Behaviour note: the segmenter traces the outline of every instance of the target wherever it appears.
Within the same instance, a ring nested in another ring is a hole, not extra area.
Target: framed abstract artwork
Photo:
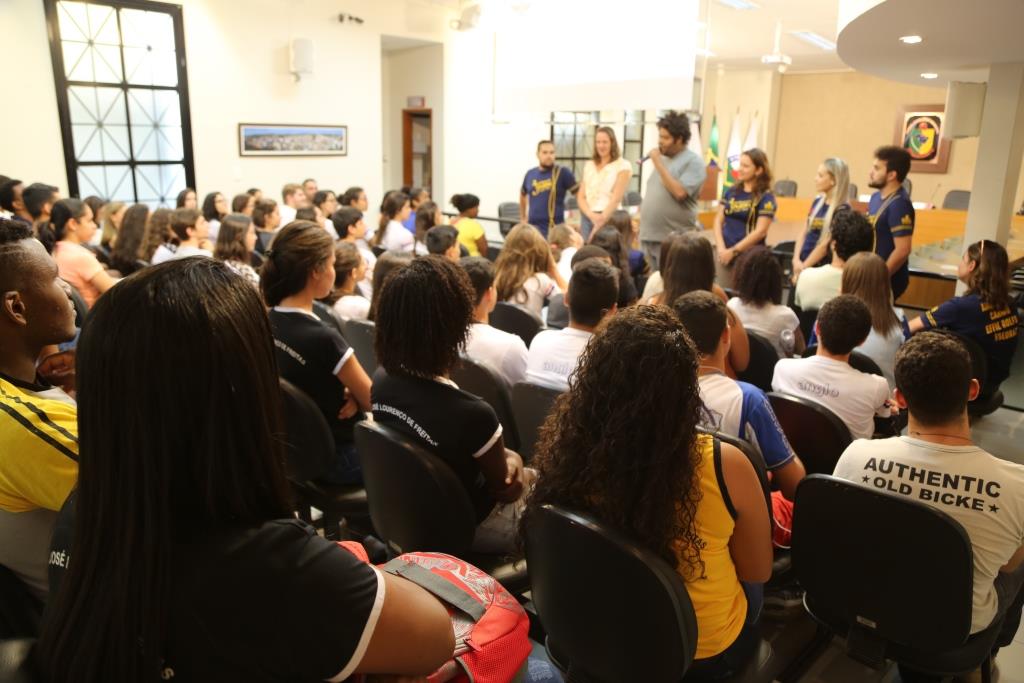
[[[894,144],[907,150],[911,157],[911,171],[919,173],[945,173],[948,167],[951,143],[949,139],[943,137],[943,127],[945,123],[945,107],[941,104],[934,105],[909,105],[902,108],[897,114],[897,124]]]
[[[239,123],[238,128],[240,156],[347,156],[347,126],[274,124]]]

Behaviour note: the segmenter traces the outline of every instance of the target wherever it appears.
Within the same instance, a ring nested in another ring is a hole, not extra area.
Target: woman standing
[[[587,161],[584,167],[582,181],[577,199],[582,216],[581,231],[585,240],[589,239],[591,232],[601,228],[607,221],[611,213],[618,209],[633,172],[632,165],[629,161],[622,158],[614,131],[610,126],[597,127],[594,138],[594,153],[592,159]]]
[[[849,185],[849,171],[846,163],[840,158],[828,158],[818,167],[815,178],[815,190],[820,193],[813,203],[808,216],[806,228],[797,239],[792,260],[793,268],[794,283],[802,270],[828,262],[829,250],[830,226],[835,211],[843,207],[848,207]]]
[[[725,193],[713,225],[718,261],[723,266],[729,267],[740,253],[764,242],[777,207],[775,198],[771,191],[772,177],[766,154],[758,148],[751,148],[741,155],[737,183]]]

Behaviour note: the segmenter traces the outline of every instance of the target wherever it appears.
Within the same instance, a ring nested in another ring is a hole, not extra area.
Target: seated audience
[[[701,411],[696,374],[700,357],[668,308],[638,306],[622,310],[594,337],[582,359],[569,392],[556,401],[534,452],[539,476],[524,513],[527,517],[545,504],[555,504],[588,513],[607,525],[633,537],[677,570],[685,582],[697,619],[696,658],[685,680],[717,680],[740,669],[757,649],[761,586],[771,576],[772,554],[770,526],[761,486],[751,465],[738,449],[697,432]],[[610,387],[641,386],[645,394],[622,394]]]
[[[174,234],[170,227],[170,221],[173,211],[166,208],[156,209],[150,216],[146,233],[146,241],[142,246],[139,254],[141,259],[155,265],[169,259],[176,249]]]
[[[893,492],[945,512],[961,525],[972,543],[974,564],[972,633],[979,633],[999,619],[1005,619],[996,647],[1010,644],[1019,624],[1021,613],[1021,586],[1024,580],[1024,467],[988,453],[973,443],[966,405],[978,395],[980,385],[973,375],[970,357],[961,342],[949,335],[924,331],[907,341],[897,353],[895,372],[897,405],[909,410],[908,435],[882,440],[858,440],[849,446],[836,465],[834,475],[854,483]]]
[[[368,200],[365,191],[360,187],[349,187],[340,195],[339,202],[341,208],[348,207],[354,208],[365,214],[368,210]]]
[[[102,225],[104,213],[104,208],[107,204],[106,200],[94,195],[90,195],[81,200],[89,206],[93,213],[94,220],[96,221],[98,229],[90,242],[90,246],[94,248],[104,246],[101,244],[102,234]],[[94,249],[101,258],[105,256],[104,249]]]
[[[411,253],[414,249],[415,241],[413,234],[406,230],[403,224],[410,212],[410,206],[407,196],[399,192],[390,192],[385,196],[380,209],[380,217],[378,229],[370,240],[370,246],[380,247],[387,251]]]
[[[372,250],[366,246],[365,238],[367,229],[361,211],[349,206],[343,206],[332,214],[331,219],[332,224],[340,240],[344,242],[348,242],[356,245],[366,265],[364,277],[357,285],[361,294],[369,300],[372,295],[374,269],[377,259]]]
[[[444,257],[456,263],[460,262],[460,246],[458,240],[458,231],[450,225],[436,225],[428,230],[425,236],[425,244],[427,253]]]
[[[22,199],[24,207],[29,214],[34,225],[46,227],[51,221],[51,212],[53,205],[61,198],[57,187],[41,183],[34,183],[29,185],[22,190]]]
[[[772,344],[781,359],[803,352],[805,344],[797,315],[789,307],[781,305],[783,280],[783,271],[778,261],[769,249],[763,246],[755,246],[740,255],[734,263],[733,282],[738,294],[727,302],[728,307],[739,319],[746,330],[758,333]]]
[[[513,227],[506,237],[503,247],[496,261],[496,285],[499,300],[519,305],[540,316],[546,301],[556,292],[564,292],[568,287],[558,270],[551,251],[541,233],[530,224],[521,223]]]
[[[405,253],[384,252],[377,260],[374,270],[372,285],[372,289],[374,293],[379,292],[385,280],[394,271],[403,268],[413,261],[413,255]],[[371,297],[371,307],[368,319],[374,322],[376,314],[377,296]]]
[[[258,274],[252,266],[252,253],[257,240],[254,226],[251,218],[243,214],[233,213],[223,217],[214,250],[214,257],[224,262],[230,269],[258,287],[260,278]]]
[[[297,210],[304,207],[308,206],[309,202],[301,185],[294,183],[288,183],[282,187],[282,203],[279,208],[281,218],[280,225],[285,226],[297,219]]]
[[[865,303],[871,313],[871,329],[867,339],[855,349],[874,360],[885,376],[891,390],[895,386],[893,371],[896,353],[904,340],[902,329],[904,315],[902,309],[894,307],[891,286],[891,279],[884,260],[872,251],[858,252],[846,262],[842,270],[841,293],[855,296]]]
[[[700,354],[699,382],[700,396],[708,412],[702,420],[706,427],[747,441],[761,452],[774,483],[786,499],[792,500],[798,483],[805,475],[804,466],[792,449],[776,418],[766,395],[755,386],[729,378],[724,372],[725,359],[731,340],[731,329],[728,321],[727,308],[720,298],[702,289],[684,295],[675,301],[673,308]]]
[[[380,365],[374,376],[372,390],[374,421],[405,433],[409,438],[442,458],[453,470],[470,497],[478,525],[473,548],[481,552],[510,551],[514,546],[515,527],[525,487],[523,464],[519,455],[505,448],[500,422],[491,406],[483,400],[458,388],[449,378],[473,319],[473,290],[465,270],[445,259],[428,255],[392,273],[375,295],[377,314],[374,348]]]
[[[142,249],[148,238],[150,210],[147,204],[135,204],[126,210],[110,254],[110,265],[123,276],[129,275],[144,267],[140,263]]]
[[[275,201],[270,199],[257,200],[253,213],[253,220],[257,233],[257,252],[264,254],[275,234],[282,225],[280,209]]]
[[[519,336],[492,327],[489,323],[489,316],[497,302],[497,291],[494,285],[496,274],[494,264],[482,257],[463,257],[459,263],[467,273],[474,290],[473,322],[469,329],[464,350],[465,355],[475,361],[489,365],[503,377],[509,387],[525,379],[528,353],[526,345]]]
[[[203,202],[201,212],[208,224],[209,228],[209,238],[212,242],[216,242],[221,220],[229,213],[229,208],[227,200],[225,196],[218,192],[213,192],[206,195]]]
[[[595,330],[604,319],[617,311],[619,271],[597,258],[584,259],[575,266],[565,297],[565,303],[569,311],[569,325],[565,329],[540,331],[532,340],[527,359],[526,378],[530,383],[563,391],[568,388],[570,375],[576,370],[579,360]]]
[[[727,295],[715,282],[716,268],[714,251],[710,241],[696,232],[670,235],[662,244],[659,261],[662,265],[663,288],[648,302],[670,306],[684,294],[699,290],[711,292],[721,299],[723,303],[727,302]],[[737,372],[747,369],[750,358],[749,341],[742,321],[727,308],[731,331],[731,338],[725,371],[729,377],[735,377]]]
[[[583,238],[578,232],[567,225],[563,223],[552,226],[548,233],[548,241],[559,272],[565,281],[570,280],[572,269],[571,260],[576,252],[583,244]]]
[[[639,235],[639,227],[634,222],[628,211],[619,208],[608,217],[607,225],[613,227],[618,230],[628,250],[629,273],[636,283],[648,275],[649,267],[643,251],[632,247],[637,243]]]
[[[172,213],[170,226],[177,243],[177,247],[171,259],[179,259],[194,256],[212,257],[213,246],[209,239],[207,222],[200,212],[192,209],[177,209]]]
[[[319,190],[317,181],[312,178],[308,178],[303,181],[302,186],[305,195],[308,201],[311,201],[315,195]]]
[[[312,197],[312,204],[319,210],[324,222],[322,224],[335,240],[340,238],[334,227],[331,218],[339,206],[335,193],[329,190],[319,190]]]
[[[427,200],[420,204],[412,216],[414,238],[415,242],[413,252],[418,255],[426,255],[430,253],[426,245],[427,233],[436,226],[444,225],[444,217],[439,206],[435,202]],[[456,260],[460,257],[457,252]]]
[[[192,188],[185,188],[177,195],[175,208],[198,209],[199,207],[196,191]]]
[[[335,256],[333,240],[313,222],[294,221],[279,232],[260,271],[260,285],[266,304],[272,308],[269,314],[279,371],[282,377],[310,396],[320,409],[331,428],[335,443],[335,462],[320,479],[335,484],[361,484],[362,474],[353,438],[353,427],[370,408],[370,380],[349,346],[336,329],[321,321],[313,311],[313,302],[328,296],[335,283]]]
[[[629,257],[629,248],[624,236],[613,226],[607,225],[594,231],[590,237],[590,244],[603,248],[612,257],[612,264],[620,271],[619,284],[619,295],[618,304],[621,309],[636,302],[639,297],[631,272]]]
[[[328,300],[334,311],[344,320],[355,319],[364,320],[368,318],[370,307],[370,300],[360,294],[357,289],[357,284],[365,279],[366,264],[362,257],[359,248],[352,242],[342,241],[335,248],[335,256],[334,267],[335,272],[334,289]]]
[[[117,281],[107,273],[92,251],[85,247],[97,229],[90,208],[82,201],[70,198],[57,201],[52,207],[49,227],[40,230],[40,237],[46,244],[51,240],[56,240],[52,250],[61,277],[77,290],[89,307],[94,305],[99,296],[111,288]]]
[[[799,359],[785,358],[776,363],[772,384],[772,390],[809,399],[827,408],[845,423],[854,439],[870,439],[874,432],[874,416],[887,417],[892,414],[889,387],[884,377],[860,372],[849,365],[850,352],[866,339],[871,328],[871,314],[866,305],[855,296],[841,295],[828,301],[820,310],[816,324],[818,343],[816,355]]]
[[[795,285],[794,304],[805,310],[818,310],[827,301],[840,293],[842,272],[847,261],[859,252],[873,252],[874,230],[866,217],[854,210],[836,210],[830,225],[832,258],[830,263],[821,266],[803,269],[800,273]]]
[[[1019,317],[1009,298],[1009,277],[1007,252],[1003,246],[990,240],[982,240],[968,246],[958,267],[958,279],[968,286],[965,294],[948,300],[906,324],[906,336],[928,329],[943,328],[964,335],[972,339],[981,347],[988,359],[988,376],[985,380],[985,390],[991,394],[1009,375],[1013,357],[1018,343]]]
[[[97,219],[101,226],[101,236],[100,245],[109,251],[114,247],[118,232],[122,224],[128,208],[126,203],[118,201],[114,201],[105,204]]]
[[[569,311],[564,299],[564,293],[559,292],[550,297],[544,324],[550,329],[565,329],[569,324]],[[576,250],[570,262],[570,267],[574,268],[579,263],[589,258],[596,258],[611,266],[613,264],[611,256],[602,248],[593,244],[587,244]],[[571,284],[571,270],[568,277]],[[553,231],[557,226],[552,227]]]
[[[429,202],[431,198],[427,190],[417,187],[411,187],[407,188],[403,187],[401,191],[409,197],[410,205],[410,215],[403,223],[407,230],[414,234],[417,232],[416,227],[416,217],[418,210],[424,203]]]
[[[46,346],[67,342],[75,337],[75,312],[71,303],[68,285],[59,278],[57,265],[33,236],[30,223],[0,218],[0,350],[0,467],[0,564],[15,574],[37,598],[44,599],[47,592],[47,562],[49,541],[58,512],[76,482],[78,470],[77,408],[73,399],[42,376],[48,364],[36,365]]]
[[[78,359],[82,403],[80,449],[82,466],[73,505],[64,505],[51,553],[54,589],[34,658],[42,681],[141,681],[165,679],[224,681],[241,677],[254,680],[343,680],[356,673],[425,676],[453,655],[452,621],[443,605],[423,589],[366,564],[294,517],[280,437],[284,426],[271,336],[263,306],[254,289],[217,260],[192,258],[144,270],[100,300],[83,329]],[[187,428],[169,417],[194,404],[202,396],[201,427]]]
[[[23,181],[15,179],[9,179],[0,185],[0,208],[8,214],[10,219],[16,221],[25,223],[31,226],[33,223],[32,217],[25,206],[23,198],[23,192],[25,187]]]
[[[476,195],[468,194],[455,194],[450,201],[459,213],[450,223],[458,230],[460,244],[466,248],[469,256],[486,256],[488,252],[488,246],[484,228],[476,219],[479,213],[480,200]]]
[[[251,217],[255,208],[256,200],[255,195],[247,193],[237,194],[232,200],[231,205],[231,212],[245,215]]]

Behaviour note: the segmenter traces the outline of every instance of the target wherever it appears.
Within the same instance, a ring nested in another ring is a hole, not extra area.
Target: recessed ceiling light
[[[938,73],[927,72],[926,73],[922,73],[920,74],[921,78],[927,79],[930,80],[939,78],[938,77]]]
[[[900,36],[899,41],[907,45],[921,43],[924,39],[918,35],[908,35],[906,36]]]
[[[792,35],[808,43],[827,51],[835,50],[836,43],[812,31],[792,31]]]
[[[719,4],[738,10],[747,10],[756,9],[760,6],[755,3],[748,0],[718,0]]]

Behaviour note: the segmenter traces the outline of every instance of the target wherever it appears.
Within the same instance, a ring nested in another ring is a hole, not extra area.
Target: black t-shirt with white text
[[[408,434],[418,443],[437,455],[451,466],[465,488],[476,511],[478,521],[485,519],[496,503],[488,488],[477,459],[492,448],[501,436],[502,427],[492,407],[482,399],[460,389],[448,380],[422,378],[400,375],[390,375],[381,367],[374,374],[372,388],[372,408],[375,421]]]

